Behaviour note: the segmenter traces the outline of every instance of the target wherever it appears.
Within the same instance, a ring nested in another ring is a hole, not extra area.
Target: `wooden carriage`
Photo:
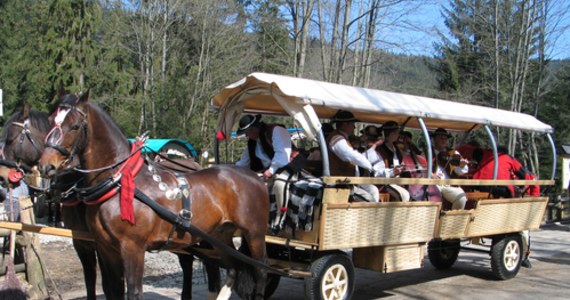
[[[324,187],[322,199],[314,210],[312,231],[288,230],[266,237],[271,264],[288,272],[290,276],[304,278],[306,299],[333,299],[335,293],[342,299],[350,299],[354,286],[354,267],[386,272],[392,272],[423,267],[426,248],[431,263],[438,268],[452,267],[464,242],[477,244],[484,239],[491,239],[489,250],[494,276],[500,279],[509,279],[517,274],[526,249],[521,238],[522,232],[539,228],[548,202],[548,197],[532,197],[505,199],[489,199],[489,193],[468,193],[469,204],[466,210],[443,210],[442,203],[429,201],[364,203],[349,201],[350,185],[363,183],[408,185],[413,184],[431,185],[440,184],[477,186],[538,185],[553,185],[554,170],[549,180],[528,181],[522,180],[490,180],[407,178],[393,178],[331,177],[328,168],[327,149],[319,120],[331,118],[338,109],[350,110],[361,122],[375,124],[393,120],[408,127],[420,129],[427,145],[431,150],[428,131],[441,127],[457,132],[469,132],[482,127],[487,131],[492,145],[496,145],[490,126],[494,126],[546,134],[552,147],[555,167],[554,145],[550,135],[552,128],[529,115],[435,99],[341,85],[263,73],[254,73],[223,89],[213,100],[212,104],[219,111],[218,128],[228,136],[241,113],[258,113],[292,117],[310,139],[319,143],[323,158],[322,182]],[[428,170],[431,170],[432,153],[428,151]],[[495,146],[494,157],[497,162],[497,151]],[[278,276],[274,276],[273,281],[278,283]]]

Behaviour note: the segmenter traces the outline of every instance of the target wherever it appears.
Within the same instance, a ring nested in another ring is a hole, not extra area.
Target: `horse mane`
[[[116,122],[106,111],[96,104],[90,100],[87,104],[90,110],[94,110],[104,121],[107,124],[115,131],[126,139],[126,137]],[[68,94],[61,97],[60,100],[61,100],[60,105],[65,105],[73,107],[77,107],[77,101],[79,96],[72,94]]]

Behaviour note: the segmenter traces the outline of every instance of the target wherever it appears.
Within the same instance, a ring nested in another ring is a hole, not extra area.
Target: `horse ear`
[[[87,90],[87,91],[83,93],[78,97],[77,104],[85,104],[87,103],[89,99],[90,89]]]
[[[28,118],[30,114],[30,105],[28,103],[24,102],[21,113],[23,117]]]
[[[88,105],[90,90],[87,90],[87,91],[78,96],[78,98],[75,103],[76,107],[79,107],[82,112],[83,110],[83,113],[87,113],[88,109],[89,109]]]
[[[59,81],[58,92],[58,96],[61,97],[69,93],[66,89],[65,91],[63,80],[61,80]]]

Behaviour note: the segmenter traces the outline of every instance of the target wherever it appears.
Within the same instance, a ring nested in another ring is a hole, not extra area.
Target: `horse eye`
[[[70,130],[75,131],[79,129],[80,127],[80,125],[78,124],[74,124],[70,129]]]

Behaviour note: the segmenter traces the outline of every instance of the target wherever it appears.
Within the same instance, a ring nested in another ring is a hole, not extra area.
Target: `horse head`
[[[53,123],[52,127],[45,138],[45,148],[39,161],[39,169],[43,176],[52,177],[71,170],[79,164],[84,168],[93,169],[115,163],[114,158],[122,154],[121,150],[126,148],[125,152],[129,153],[129,143],[114,121],[97,106],[89,102],[89,91],[79,95],[69,94],[60,97],[60,102],[58,106],[50,117]],[[105,174],[107,172],[100,172],[99,175]]]
[[[2,150],[2,159],[12,161],[18,164],[24,164],[28,166],[33,166],[38,162],[44,147],[44,138],[50,127],[48,116],[46,113],[33,111],[27,103],[22,106],[20,110],[14,112],[7,122],[3,130],[1,139],[4,143]]]

